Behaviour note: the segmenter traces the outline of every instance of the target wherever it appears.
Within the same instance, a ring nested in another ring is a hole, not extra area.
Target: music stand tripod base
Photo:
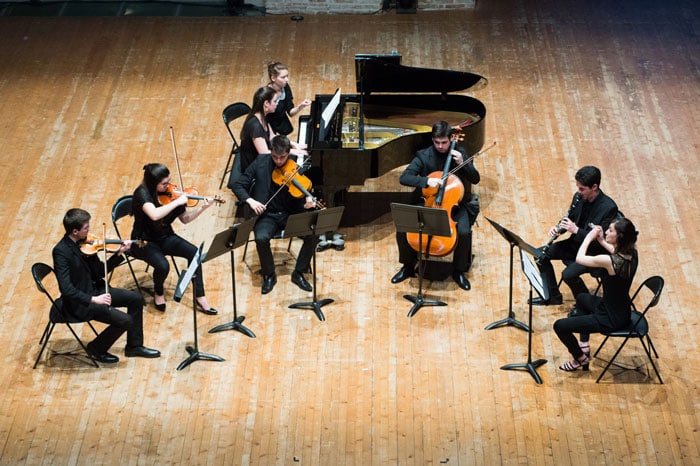
[[[404,295],[404,298],[414,303],[411,309],[407,315],[407,317],[411,317],[420,310],[421,307],[426,306],[446,306],[448,305],[444,302],[436,300],[425,300],[422,296]]]
[[[489,330],[497,328],[503,326],[511,325],[521,329],[527,332],[532,332],[532,330],[524,323],[515,319],[514,314],[512,315],[509,314],[509,316],[505,318],[498,321],[492,323],[485,327],[485,330]]]
[[[534,361],[529,361],[526,363],[520,363],[508,364],[501,367],[502,370],[515,370],[524,369],[528,371],[531,375],[537,384],[542,384],[542,380],[537,372],[537,368],[548,362],[544,359],[539,359]]]
[[[183,361],[180,364],[177,368],[178,371],[181,370],[196,360],[205,360],[216,361],[220,362],[225,360],[222,357],[215,355],[200,352],[191,346],[187,346],[186,351],[191,355]]]
[[[334,300],[329,298],[325,298],[320,300],[309,302],[296,303],[288,306],[289,308],[294,309],[307,309],[312,310],[320,321],[325,321],[325,317],[321,309],[321,307],[334,302]]]
[[[239,332],[251,338],[256,338],[256,335],[249,329],[241,323],[245,320],[245,316],[237,316],[234,320],[228,323],[223,324],[216,326],[208,331],[208,333],[215,333],[228,330],[234,330]]]

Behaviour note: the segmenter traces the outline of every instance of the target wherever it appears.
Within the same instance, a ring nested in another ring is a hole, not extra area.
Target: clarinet
[[[539,266],[545,258],[548,250],[551,246],[554,241],[562,234],[566,231],[560,227],[561,224],[564,218],[570,218],[571,215],[582,197],[580,193],[577,192],[574,196],[572,203],[566,215],[560,219],[555,228],[556,230],[555,234],[551,236],[546,245],[541,248],[542,255],[536,259],[536,262]]]

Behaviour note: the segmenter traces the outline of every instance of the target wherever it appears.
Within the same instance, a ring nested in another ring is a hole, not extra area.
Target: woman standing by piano
[[[288,136],[294,130],[289,117],[293,117],[303,110],[311,105],[311,101],[306,99],[297,106],[294,105],[292,91],[289,85],[289,74],[288,67],[284,64],[280,62],[275,62],[268,65],[268,69],[269,81],[268,86],[279,93],[278,103],[276,109],[268,117],[268,121],[273,131],[277,134]]]

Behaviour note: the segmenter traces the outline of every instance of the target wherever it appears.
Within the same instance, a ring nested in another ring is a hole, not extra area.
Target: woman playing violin
[[[269,242],[277,232],[284,229],[289,215],[315,207],[315,199],[305,194],[300,197],[294,197],[287,186],[276,184],[275,180],[288,179],[284,175],[278,177],[281,168],[288,166],[291,144],[287,137],[277,135],[271,141],[272,153],[259,156],[233,184],[233,191],[239,200],[246,203],[259,218],[254,227],[255,242],[263,277],[262,294],[270,293],[276,283],[275,265]],[[313,252],[313,237],[303,237],[304,242],[299,254],[291,279],[298,287],[306,291],[312,291],[312,287],[302,275],[309,267]]]
[[[195,246],[175,233],[171,224],[177,219],[186,224],[194,220],[213,204],[214,199],[206,197],[202,200],[200,207],[194,210],[187,210],[186,206],[189,200],[186,194],[171,185],[171,177],[169,169],[161,163],[151,163],[144,166],[143,181],[134,192],[132,205],[134,222],[131,238],[145,240],[147,244],[140,248],[132,248],[131,252],[133,256],[146,262],[153,267],[154,293],[154,304],[157,310],[165,311],[164,282],[170,270],[170,266],[166,256],[173,256],[186,258],[190,262],[198,251]],[[193,281],[198,309],[207,314],[215,314],[218,312],[210,306],[205,295],[201,266],[197,271]],[[162,202],[162,195],[171,191],[168,204]]]
[[[442,173],[448,157],[452,158],[449,165],[450,169],[462,164],[465,160],[465,153],[462,147],[456,145],[450,153],[452,128],[446,121],[437,121],[432,128],[432,145],[419,151],[400,177],[400,184],[415,187],[413,204],[422,204],[422,190],[427,187],[438,188],[444,183],[441,177],[427,176],[435,172]],[[470,185],[480,182],[480,174],[470,161],[455,173],[464,189],[464,195],[457,205],[448,213],[456,223],[457,237],[453,258],[453,278],[460,288],[470,290],[470,283],[464,275],[470,268],[472,259],[471,244],[471,225],[475,222],[478,211],[478,205],[472,198]],[[418,253],[409,245],[405,233],[397,233],[397,243],[399,251],[399,260],[402,266],[398,273],[391,279],[392,283],[398,283],[414,276]]]

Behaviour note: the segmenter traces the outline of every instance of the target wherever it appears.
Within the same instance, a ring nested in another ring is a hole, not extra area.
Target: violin
[[[158,200],[161,205],[166,205],[183,195],[187,197],[188,201],[186,205],[189,207],[195,207],[200,200],[208,199],[207,197],[198,195],[198,191],[193,187],[185,188],[184,190],[180,190],[177,185],[170,183],[166,186],[166,191],[158,194]],[[218,195],[210,199],[222,205],[226,201]]]
[[[310,197],[315,203],[317,208],[322,209],[326,207],[314,196],[309,191],[312,186],[311,180],[306,176],[299,174],[299,166],[293,161],[289,159],[280,167],[274,167],[272,174],[272,181],[276,184],[282,187],[287,186],[290,194],[295,198]],[[278,190],[271,198],[270,200],[280,191]]]
[[[108,238],[105,240],[89,233],[85,241],[81,243],[80,248],[81,252],[86,255],[93,255],[104,249],[108,252],[113,253],[117,252],[123,244],[134,244],[140,247],[146,246],[147,242],[143,240],[124,240],[117,238]]]

